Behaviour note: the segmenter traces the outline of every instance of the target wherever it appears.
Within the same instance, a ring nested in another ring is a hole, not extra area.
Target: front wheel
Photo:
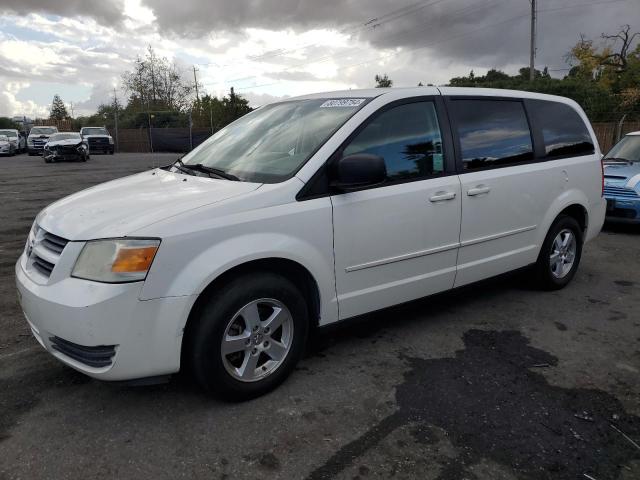
[[[239,277],[219,289],[202,307],[187,329],[185,336],[186,359],[197,382],[207,391],[213,391],[229,399],[244,400],[264,394],[279,385],[291,372],[302,355],[308,331],[308,312],[305,299],[296,286],[286,278],[273,273],[258,273],[248,276]]]
[[[537,283],[541,288],[549,290],[557,290],[565,287],[573,278],[577,270],[581,258],[583,243],[583,232],[578,223],[572,216],[561,215],[553,223],[546,237],[542,247],[535,267]]]

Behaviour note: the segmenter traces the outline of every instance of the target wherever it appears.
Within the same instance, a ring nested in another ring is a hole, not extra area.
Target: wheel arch
[[[234,266],[223,272],[211,281],[200,293],[191,308],[184,326],[182,345],[189,334],[190,325],[196,323],[192,320],[197,317],[203,307],[213,292],[221,286],[237,277],[254,273],[263,272],[277,273],[290,280],[300,289],[306,300],[311,321],[310,328],[319,326],[321,306],[320,291],[316,279],[306,267],[296,261],[280,257],[268,257],[248,261]],[[181,348],[182,354],[184,354],[184,348]]]
[[[537,242],[539,254],[544,241],[551,227],[557,218],[561,215],[567,215],[575,219],[580,226],[585,237],[589,226],[589,210],[587,206],[589,203],[586,196],[580,190],[568,190],[555,200],[547,212],[540,226]]]

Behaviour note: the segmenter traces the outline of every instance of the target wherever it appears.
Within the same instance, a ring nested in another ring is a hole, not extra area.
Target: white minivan
[[[516,91],[423,87],[405,89],[355,90],[309,95],[261,107],[231,124],[174,164],[96,186],[55,202],[38,214],[15,270],[22,309],[38,342],[60,361],[95,378],[107,380],[157,379],[187,368],[201,386],[229,397],[250,398],[277,386],[293,369],[312,329],[528,266],[542,288],[563,288],[576,273],[584,243],[598,235],[605,217],[601,157],[595,135],[581,107],[565,98]]]

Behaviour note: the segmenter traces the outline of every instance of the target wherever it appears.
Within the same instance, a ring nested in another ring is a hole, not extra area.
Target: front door
[[[358,191],[332,195],[334,230],[335,272],[340,318],[347,318],[449,289],[453,286],[455,276],[460,224],[461,206],[460,183],[452,165],[448,165],[449,153],[444,149],[436,99],[421,98],[388,105],[367,121],[341,148],[340,154],[370,153],[384,157],[388,178],[384,184]]]

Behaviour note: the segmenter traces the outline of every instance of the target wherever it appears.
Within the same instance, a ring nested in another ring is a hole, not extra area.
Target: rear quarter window
[[[578,112],[570,106],[562,103],[542,100],[527,100],[527,109],[536,127],[542,135],[546,158],[553,158],[571,156],[589,155],[595,153],[595,147],[588,129]]]

